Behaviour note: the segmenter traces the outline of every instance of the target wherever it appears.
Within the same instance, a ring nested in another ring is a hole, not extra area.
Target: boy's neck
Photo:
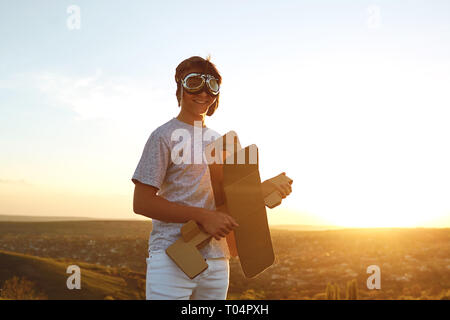
[[[205,127],[205,122],[204,124],[205,119],[205,115],[195,115],[191,113],[187,112],[182,109],[176,118],[180,121],[181,121],[190,125],[194,126],[194,122],[196,121],[200,121],[202,122],[202,126]]]

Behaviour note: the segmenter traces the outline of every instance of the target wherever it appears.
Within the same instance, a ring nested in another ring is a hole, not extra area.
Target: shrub
[[[10,279],[5,281],[0,292],[0,298],[6,299],[19,300],[45,300],[49,298],[42,292],[38,292],[35,287],[35,283],[28,280],[24,278],[19,278],[15,276]]]
[[[450,290],[446,290],[442,291],[442,292],[440,296],[440,300],[450,300]]]
[[[340,298],[340,289],[338,285],[336,284],[327,283],[326,294],[326,299],[329,300],[339,300]]]
[[[263,291],[256,291],[253,289],[249,289],[247,290],[241,294],[240,299],[247,300],[260,300],[265,298],[265,295]]]
[[[357,300],[358,298],[358,291],[356,278],[352,280],[347,282],[346,291],[346,299],[349,300]]]

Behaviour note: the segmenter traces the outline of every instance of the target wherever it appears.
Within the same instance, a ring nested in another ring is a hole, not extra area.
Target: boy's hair
[[[175,76],[175,80],[177,84],[176,96],[178,101],[178,105],[180,105],[181,97],[181,77],[186,75],[187,72],[191,69],[200,69],[203,73],[210,74],[217,78],[219,84],[220,86],[222,78],[216,67],[210,60],[210,55],[205,60],[201,57],[197,56],[193,56],[183,61],[177,66]],[[210,106],[207,112],[208,117],[212,115],[218,107],[219,101],[219,93],[216,97],[216,102]]]

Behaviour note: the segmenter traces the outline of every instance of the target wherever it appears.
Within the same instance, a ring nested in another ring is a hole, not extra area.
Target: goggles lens
[[[183,87],[189,92],[196,93],[202,91],[206,83],[206,85],[209,93],[215,95],[219,94],[220,86],[217,79],[210,75],[200,74],[194,73],[186,76],[182,82]]]
[[[208,85],[211,90],[215,92],[219,92],[219,88],[220,88],[218,81],[214,78],[211,78],[210,80],[209,78]]]
[[[190,89],[197,89],[202,87],[204,83],[204,79],[199,75],[194,75],[196,76],[186,77],[185,80],[185,85]]]

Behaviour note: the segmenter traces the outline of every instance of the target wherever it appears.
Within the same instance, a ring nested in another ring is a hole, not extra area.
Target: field
[[[275,264],[254,279],[245,278],[236,259],[230,259],[231,272],[228,299],[326,299],[327,284],[335,284],[340,288],[341,298],[345,298],[346,283],[352,280],[356,281],[358,299],[448,299],[450,294],[450,229],[358,229],[309,231],[272,228],[271,232],[276,259]],[[151,229],[151,222],[141,221],[89,221],[0,222],[0,289],[14,278],[27,281],[44,299],[142,299],[145,295],[145,275],[148,237]],[[66,267],[73,264],[78,265],[82,271],[82,290],[68,290],[66,286]],[[369,275],[366,271],[369,265],[378,265],[381,271],[381,289],[368,290],[366,282]]]

